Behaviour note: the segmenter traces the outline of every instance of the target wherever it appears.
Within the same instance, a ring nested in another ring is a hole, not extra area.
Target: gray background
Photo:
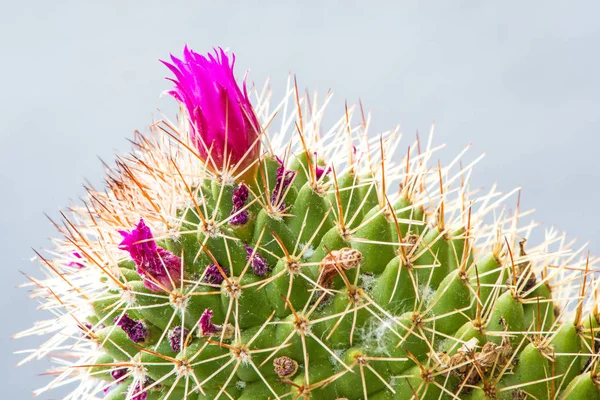
[[[25,278],[18,272],[36,273],[38,266],[30,262],[31,247],[43,248],[54,231],[42,213],[57,217],[57,210],[82,194],[83,178],[100,184],[103,170],[96,156],[112,161],[114,151],[125,152],[134,129],[145,130],[157,108],[173,115],[174,101],[157,97],[169,84],[162,79],[168,72],[156,59],[180,52],[185,42],[201,53],[216,45],[228,46],[238,54],[237,75],[251,67],[250,79],[260,84],[270,74],[276,94],[281,94],[289,70],[295,71],[302,87],[333,89],[336,95],[329,115],[342,113],[344,99],[354,102],[360,95],[366,107],[373,111],[374,130],[391,128],[398,122],[411,138],[416,130],[427,132],[432,121],[436,121],[437,143],[448,143],[448,156],[473,143],[472,156],[487,150],[488,154],[474,175],[474,184],[489,186],[494,180],[504,189],[524,185],[523,206],[537,208],[537,219],[568,231],[573,236],[592,241],[591,250],[600,254],[598,199],[600,174],[598,166],[600,85],[598,2],[518,1],[489,2],[465,1],[430,2],[417,6],[403,2],[328,2],[322,3],[230,2],[226,7],[200,2],[144,2],[27,1],[4,4],[0,13],[0,90],[0,196],[1,254],[0,303],[4,317],[0,327],[2,399],[27,399],[47,378],[35,376],[49,367],[45,361],[15,369],[18,357],[9,353],[32,345],[42,339],[12,341],[10,335],[27,327],[39,316],[24,290],[15,289]],[[41,399],[61,398],[61,391],[41,395]]]

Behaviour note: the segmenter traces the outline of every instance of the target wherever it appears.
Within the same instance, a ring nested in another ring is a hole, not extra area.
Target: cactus
[[[374,136],[368,134],[369,120],[360,109],[358,123],[352,121],[357,107],[347,108],[341,119],[326,131],[320,125],[329,96],[320,104],[317,96],[301,95],[295,81],[289,80],[285,99],[272,108],[269,89],[248,92],[234,80],[233,57],[219,49],[206,57],[185,48],[183,58],[163,62],[173,74],[171,95],[181,104],[178,122],[156,121],[145,136],[136,131],[133,151],[107,171],[106,190],[88,189],[88,197],[55,225],[62,236],[50,258],[38,254],[45,271],[44,279],[31,278],[32,294],[56,316],[19,335],[54,334],[52,338],[33,351],[24,361],[49,355],[57,363],[54,380],[39,392],[78,381],[67,399],[100,398],[114,400],[221,399],[532,399],[600,398],[600,316],[594,272],[598,261],[551,228],[535,246],[535,223],[520,208],[516,190],[505,194],[495,189],[481,193],[469,188],[469,177],[478,159],[463,165],[464,152],[444,167],[436,158],[440,148],[419,139],[402,146],[397,129]],[[403,156],[397,148],[409,148]]]

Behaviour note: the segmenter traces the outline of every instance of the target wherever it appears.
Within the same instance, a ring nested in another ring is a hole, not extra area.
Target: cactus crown
[[[67,398],[146,399],[185,399],[222,398],[259,399],[304,398],[308,399],[597,398],[600,392],[600,369],[597,359],[600,325],[593,271],[597,263],[552,228],[537,246],[526,241],[536,226],[513,198],[518,191],[477,193],[468,183],[476,161],[462,164],[463,153],[443,167],[431,139],[403,144],[398,129],[369,137],[369,120],[360,107],[349,108],[328,131],[319,125],[330,96],[319,104],[317,96],[301,95],[295,81],[288,81],[286,97],[273,108],[268,88],[248,94],[237,86],[226,53],[203,57],[185,48],[184,59],[168,64],[176,77],[175,97],[184,104],[178,122],[156,121],[145,136],[136,132],[133,151],[106,173],[106,190],[88,189],[87,199],[55,225],[62,236],[51,259],[38,254],[46,273],[43,279],[31,278],[32,295],[56,315],[21,335],[53,334],[53,338],[32,352],[24,361],[49,355],[57,362],[56,378],[40,392],[76,381],[80,383]],[[505,205],[517,203],[514,213]],[[404,156],[396,149],[409,147]]]

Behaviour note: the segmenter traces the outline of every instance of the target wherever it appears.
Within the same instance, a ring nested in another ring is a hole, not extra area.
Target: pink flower
[[[175,88],[166,92],[185,105],[189,114],[192,130],[192,139],[202,157],[209,166],[221,172],[228,166],[234,175],[240,174],[240,180],[249,179],[255,177],[260,149],[259,131],[260,127],[248,96],[244,79],[242,91],[236,81],[233,74],[235,55],[231,54],[231,59],[221,48],[215,49],[215,54],[201,55],[184,46],[183,59],[179,59],[171,55],[171,63],[161,60],[172,72],[176,78],[166,78],[175,83]]]
[[[119,245],[120,249],[128,251],[136,264],[138,273],[144,280],[144,286],[149,289],[156,292],[167,290],[171,290],[180,283],[181,277],[181,258],[162,248],[157,246],[150,229],[140,217],[140,223],[130,232],[118,231],[123,236],[123,240]]]

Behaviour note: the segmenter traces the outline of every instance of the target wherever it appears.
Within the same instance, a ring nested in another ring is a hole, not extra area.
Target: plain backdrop
[[[59,209],[83,194],[83,179],[102,184],[102,167],[97,157],[112,162],[114,152],[127,152],[134,129],[145,130],[158,109],[174,116],[174,100],[158,97],[168,86],[166,68],[156,60],[180,53],[185,42],[201,53],[215,46],[228,47],[237,54],[237,75],[251,68],[249,80],[260,84],[270,75],[275,93],[281,95],[289,71],[296,73],[300,86],[336,93],[329,112],[336,117],[343,112],[344,99],[353,102],[360,98],[373,115],[373,133],[399,124],[411,139],[417,130],[427,133],[433,120],[436,124],[436,144],[448,143],[445,154],[453,155],[472,142],[471,156],[488,152],[472,178],[474,186],[490,186],[494,181],[504,190],[523,185],[523,208],[536,208],[537,218],[548,227],[554,225],[585,241],[590,240],[592,252],[600,253],[599,181],[600,31],[598,1],[441,1],[419,2],[390,1],[336,2],[237,1],[217,6],[211,2],[147,1],[36,1],[4,2],[0,14],[0,285],[1,329],[0,377],[3,399],[30,399],[33,390],[49,380],[41,375],[50,365],[44,360],[16,369],[19,357],[12,352],[41,343],[43,337],[16,341],[9,338],[41,316],[25,290],[15,287],[25,280],[20,271],[37,275],[39,266],[29,261],[33,250],[47,247],[54,230],[42,213],[56,217]],[[44,399],[62,398],[61,390],[40,395]]]

